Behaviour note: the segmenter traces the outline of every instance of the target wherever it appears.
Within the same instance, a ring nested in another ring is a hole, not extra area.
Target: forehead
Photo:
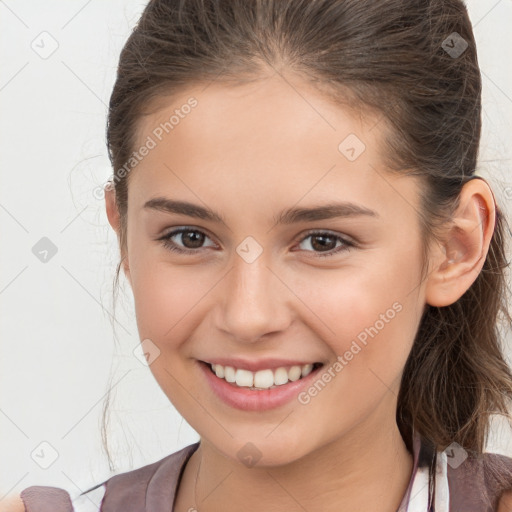
[[[150,114],[140,119],[137,132],[138,146],[151,138],[155,145],[137,166],[130,178],[130,195],[145,198],[153,193],[172,196],[178,191],[191,199],[195,196],[237,202],[247,205],[254,199],[254,206],[270,206],[286,196],[287,202],[303,200],[312,203],[336,198],[358,200],[376,209],[402,206],[410,209],[418,200],[413,179],[392,175],[384,170],[381,152],[386,126],[378,114],[357,115],[354,110],[339,105],[307,83],[275,75],[270,78],[247,84],[234,86],[215,82],[190,87],[169,99],[162,98]]]

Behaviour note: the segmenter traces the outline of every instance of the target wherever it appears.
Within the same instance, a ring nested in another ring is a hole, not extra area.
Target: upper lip
[[[248,370],[254,372],[266,369],[276,369],[280,367],[301,366],[308,364],[314,364],[318,360],[301,361],[289,359],[268,358],[256,360],[251,360],[239,358],[213,358],[211,359],[202,361],[208,364],[219,364],[223,366],[230,366],[235,368]]]

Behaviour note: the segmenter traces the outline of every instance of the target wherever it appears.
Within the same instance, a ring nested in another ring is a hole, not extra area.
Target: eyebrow
[[[274,220],[276,224],[292,224],[302,222],[310,222],[335,218],[340,218],[364,216],[379,218],[380,216],[377,212],[355,203],[349,202],[343,202],[341,203],[330,203],[320,206],[313,207],[291,208],[282,211]],[[218,213],[208,208],[188,202],[168,199],[163,197],[156,197],[146,202],[143,207],[145,209],[151,209],[168,213],[180,214],[209,221],[216,222],[225,223],[225,219]]]

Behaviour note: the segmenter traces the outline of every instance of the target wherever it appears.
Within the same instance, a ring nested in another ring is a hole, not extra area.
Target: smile
[[[217,377],[237,386],[257,390],[272,389],[278,386],[284,385],[290,382],[294,382],[308,375],[315,369],[321,365],[321,363],[311,363],[298,366],[300,365],[294,365],[286,367],[281,367],[274,369],[264,369],[254,372],[245,369],[235,368],[231,366],[225,366],[218,364],[209,364],[211,370]]]
[[[306,363],[287,366],[282,365],[271,368],[261,362],[252,365],[261,367],[255,371],[251,371],[245,368],[237,368],[233,366],[197,360],[198,368],[203,377],[207,392],[212,393],[211,398],[220,401],[233,408],[246,411],[264,411],[273,409],[283,406],[288,403],[296,403],[297,396],[312,384],[323,367],[324,363]]]

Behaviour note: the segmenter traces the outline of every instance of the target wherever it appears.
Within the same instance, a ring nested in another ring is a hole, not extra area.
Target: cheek
[[[333,353],[333,363],[326,368],[322,379],[326,384],[316,381],[299,400],[313,418],[328,414],[331,421],[325,430],[335,429],[364,417],[380,405],[383,400],[392,402],[398,394],[401,374],[411,349],[421,315],[417,293],[411,293],[411,283],[418,278],[414,269],[396,265],[383,272],[375,266],[372,272],[353,271],[344,279],[332,279],[328,294],[324,293],[311,296],[311,303],[320,305],[315,311],[334,333],[326,334],[324,339]],[[327,437],[333,433],[325,431]],[[331,283],[340,283],[334,287]]]
[[[360,265],[333,271],[322,276],[317,272],[314,280],[310,277],[297,281],[298,297],[307,297],[307,304],[316,315],[315,328],[337,356],[342,356],[344,367],[351,367],[355,378],[360,378],[370,368],[380,375],[385,382],[391,382],[401,371],[409,353],[420,321],[423,307],[419,295],[419,282],[420,276],[417,256],[412,255],[409,251],[400,255],[394,252],[386,257],[381,254],[378,258],[372,257]]]
[[[187,314],[192,315],[194,306],[199,300],[201,295],[197,281],[190,278],[189,273],[156,264],[136,268],[136,275],[133,281],[133,290],[137,320],[140,336],[151,337],[161,340],[174,336],[173,331],[179,328],[180,320],[186,318]]]
[[[197,265],[174,265],[165,260],[161,251],[142,251],[138,254],[134,254],[131,264],[132,285],[138,330],[141,340],[148,338],[154,341],[160,348],[164,356],[166,351],[171,351],[178,348],[185,342],[204,319],[206,314],[205,309],[208,299],[208,295],[214,288],[219,276],[209,268],[202,268]]]
[[[145,262],[138,260],[138,264],[133,270],[132,284],[138,332],[141,340],[149,339],[159,349],[158,356],[150,363],[150,369],[161,388],[178,410],[186,410],[190,405],[190,391],[184,392],[184,383],[190,382],[190,372],[192,360],[188,360],[190,347],[187,342],[192,334],[198,329],[206,314],[204,307],[208,290],[213,288],[212,276],[201,279],[194,267],[172,267],[168,264],[149,260]]]

